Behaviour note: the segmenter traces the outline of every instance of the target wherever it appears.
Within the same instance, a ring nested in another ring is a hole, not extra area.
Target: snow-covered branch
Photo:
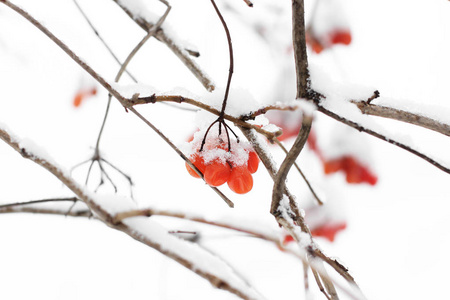
[[[51,158],[47,157],[44,151],[30,142],[26,142],[10,133],[10,129],[0,128],[0,138],[25,158],[30,160],[39,165],[51,173],[77,196],[81,201],[87,205],[97,218],[109,226],[125,233],[140,242],[151,247],[196,273],[206,279],[215,287],[229,291],[244,299],[264,299],[244,281],[225,263],[219,258],[204,250],[199,246],[170,235],[167,230],[156,222],[141,218],[126,219],[121,222],[114,221],[114,214],[118,212],[133,209],[135,204],[124,199],[111,199],[115,196],[108,197],[109,199],[102,199],[88,191],[73,180],[70,175],[54,162]],[[34,147],[27,146],[34,145]]]
[[[395,108],[379,105],[377,105],[367,101],[352,101],[359,109],[363,114],[387,118],[411,124],[435,131],[444,135],[450,136],[450,125],[443,123],[439,121],[426,116]]]
[[[208,105],[196,100],[182,96],[178,95],[157,95],[153,94],[153,95],[146,97],[133,97],[132,99],[128,100],[131,105],[143,104],[161,102],[172,102],[182,104],[182,103],[189,104],[202,109],[218,116],[220,115],[220,111]],[[259,133],[263,135],[269,140],[271,140],[282,134],[281,130],[273,132],[265,130],[259,126],[256,126],[246,122],[240,118],[232,116],[233,115],[224,114],[224,119],[233,122],[237,126],[249,129],[253,129]],[[294,108],[290,107],[285,109],[291,110]],[[276,109],[275,107],[271,108],[267,110]]]

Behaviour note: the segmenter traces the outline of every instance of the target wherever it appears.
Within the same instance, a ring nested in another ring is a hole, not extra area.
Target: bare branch
[[[297,84],[297,98],[303,98],[308,99],[310,90],[310,80],[309,75],[307,54],[306,45],[305,25],[304,10],[304,0],[292,0],[292,23],[294,52],[296,72]]]

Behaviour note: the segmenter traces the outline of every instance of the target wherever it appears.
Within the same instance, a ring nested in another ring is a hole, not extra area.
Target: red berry
[[[289,244],[287,243],[293,242],[295,241],[293,237],[292,236],[288,234],[288,235],[285,236],[283,242],[284,245]]]
[[[239,166],[237,167],[233,167],[231,173],[231,174],[228,180],[228,185],[230,189],[234,192],[238,194],[244,194],[248,192],[252,189],[253,185],[253,180],[252,176],[250,172],[246,166]]]
[[[230,166],[227,162],[213,161],[213,162],[207,165],[206,166],[205,170],[204,175],[205,182],[214,187],[219,186],[227,182],[230,177],[232,170]]]
[[[335,31],[331,36],[331,43],[334,44],[341,44],[348,45],[350,44],[352,39],[351,35],[349,31]]]
[[[323,162],[325,174],[330,174],[339,171],[343,171],[345,174],[347,183],[356,184],[365,182],[374,185],[376,184],[378,179],[366,166],[362,165],[359,161],[354,158],[350,156],[343,156],[341,158]]]
[[[349,183],[361,183],[365,182],[370,184],[375,185],[377,181],[377,177],[370,172],[370,170],[355,159],[351,157],[345,157],[345,163],[344,170],[346,174],[346,181]]]
[[[335,239],[336,234],[340,231],[344,230],[347,226],[348,225],[344,222],[340,222],[342,223],[332,224],[325,224],[311,230],[311,234],[316,237],[323,237],[327,239],[332,243]]]
[[[199,169],[202,174],[206,173],[205,172],[205,168],[206,168],[203,158],[197,154],[194,154],[190,159],[191,161],[197,169]],[[186,168],[190,175],[196,178],[200,178],[200,177],[195,171],[195,170],[190,167],[188,163],[185,163]]]
[[[249,154],[249,158],[247,163],[247,167],[249,171],[251,174],[255,173],[258,169],[259,163],[260,161],[258,156],[255,151],[250,151]]]

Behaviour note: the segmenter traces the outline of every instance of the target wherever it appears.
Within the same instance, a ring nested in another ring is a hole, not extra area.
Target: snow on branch
[[[96,217],[107,225],[123,232],[140,242],[151,247],[184,266],[207,280],[215,287],[226,290],[244,299],[264,299],[242,279],[221,259],[198,246],[189,242],[170,235],[167,230],[154,221],[138,218],[128,219],[121,222],[114,222],[114,215],[122,211],[128,211],[136,208],[134,202],[113,196],[101,197],[90,192],[76,182],[64,169],[59,166],[47,155],[43,149],[35,145],[31,147],[24,147],[21,139],[11,133],[1,125],[0,130],[0,138],[25,158],[31,160],[51,173],[75,194],[82,202],[86,204]],[[27,145],[32,144],[27,141]]]
[[[358,107],[360,111],[364,114],[386,118],[408,123],[428,129],[432,130],[447,136],[450,136],[450,125],[441,122],[426,116],[395,108],[379,105],[373,104],[368,101],[350,101]]]

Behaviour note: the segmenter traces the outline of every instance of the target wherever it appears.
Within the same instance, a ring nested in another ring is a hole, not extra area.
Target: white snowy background
[[[338,258],[348,267],[368,299],[442,299],[447,293],[450,244],[449,175],[403,150],[353,130],[352,137],[365,147],[370,164],[380,178],[376,186],[346,184],[344,176],[339,174],[323,178],[320,163],[306,148],[299,161],[315,187],[331,207],[345,218],[349,227],[338,235],[334,244],[319,238],[318,243],[330,255]],[[153,250],[94,220],[56,216],[21,214],[0,214],[0,298],[8,299],[235,299],[235,295],[212,288],[209,283]],[[335,86],[348,96],[365,94],[369,97],[375,88],[382,92],[378,103],[412,110],[450,123],[449,83],[450,77],[450,5],[448,1],[428,0],[364,1],[348,0],[341,3],[353,35],[351,46],[338,46],[319,55],[310,54],[311,72],[323,89],[332,90]],[[76,110],[71,102],[81,84],[92,79],[41,33],[3,4],[0,10],[0,121],[19,136],[36,141],[56,162],[68,169],[91,156],[105,108],[108,93],[100,87],[96,97],[88,99]],[[248,195],[234,195],[226,186],[222,189],[236,204],[231,210],[204,183],[189,176],[182,160],[147,127],[114,101],[100,149],[106,158],[131,176],[135,182],[134,195],[139,205],[193,212],[214,218],[239,219],[276,228],[275,221],[269,214],[271,194],[270,178],[262,168],[254,176],[255,186]],[[201,231],[201,245],[222,256],[268,299],[303,298],[302,267],[299,261],[286,255],[270,244],[242,235],[195,224],[155,218],[171,229]],[[232,85],[238,95],[243,88],[259,103],[274,102],[274,87],[277,83],[279,56],[268,50],[266,42],[255,36],[248,24],[264,15],[269,25],[285,26],[289,37],[289,0],[281,1],[274,6],[284,8],[285,24],[260,8],[271,1],[255,1],[252,10],[237,0],[217,0],[220,6],[231,5],[236,13],[224,10],[235,48],[235,73]],[[228,56],[225,35],[209,1],[174,1],[165,25],[186,44],[193,45],[202,53],[196,61],[210,76],[222,91],[228,75]],[[14,1],[40,20],[96,70],[112,82],[118,68],[80,15],[72,1],[21,1]],[[51,174],[20,156],[4,143],[0,143],[0,204],[53,197],[72,196]],[[163,44],[151,39],[130,64],[130,69],[141,82],[163,93],[185,90],[205,98],[204,88]],[[112,1],[101,0],[80,2],[103,37],[123,60],[144,34]],[[450,166],[448,154],[450,139],[432,132],[389,121],[372,118],[369,124],[421,150],[445,165]],[[179,146],[195,131],[195,113],[160,104],[137,107],[140,111]],[[309,204],[306,188],[294,171],[287,184],[299,197],[300,206]],[[337,127],[336,122],[316,114],[317,128],[325,133]],[[111,170],[121,195],[129,195],[128,183]],[[158,2],[147,0],[146,4],[154,14],[162,14],[165,7]],[[74,170],[74,176],[83,184],[87,165]],[[273,146],[273,156],[279,163],[284,155]],[[98,174],[94,169],[89,188],[95,188]],[[311,282],[314,298],[323,299],[315,285]],[[105,194],[113,193],[111,186],[106,185],[98,191]],[[306,2],[307,14],[312,6],[313,0]]]

